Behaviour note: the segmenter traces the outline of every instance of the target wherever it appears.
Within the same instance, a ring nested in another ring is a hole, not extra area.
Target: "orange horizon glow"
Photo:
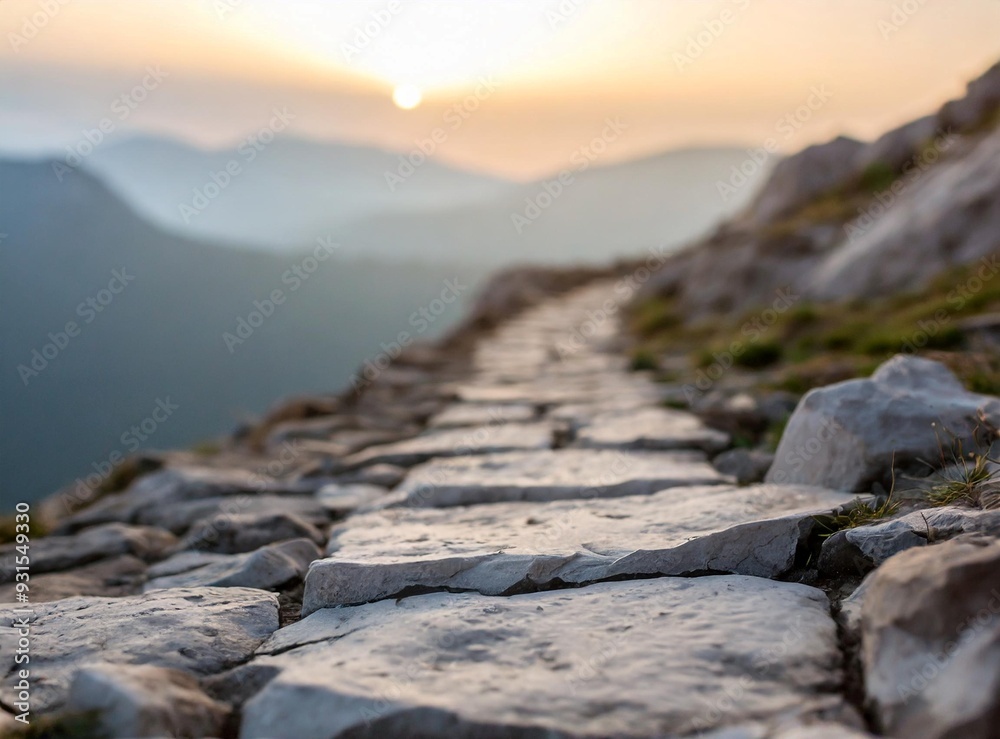
[[[0,27],[8,41],[0,44],[0,71],[34,71],[56,86],[59,77],[133,75],[148,65],[160,65],[173,75],[159,102],[135,117],[135,127],[215,143],[238,137],[254,112],[253,99],[287,102],[299,110],[296,134],[406,151],[440,125],[457,105],[463,118],[436,155],[444,162],[522,180],[555,171],[611,115],[630,121],[630,132],[608,156],[609,163],[673,147],[728,144],[753,145],[768,135],[780,115],[795,108],[816,84],[834,91],[829,103],[786,145],[790,151],[840,133],[869,138],[935,108],[1000,57],[1000,4],[992,0],[965,0],[922,6],[887,35],[883,25],[893,6],[862,0],[824,0],[791,4],[777,0],[720,0],[696,4],[641,0],[479,0],[475,4],[450,0],[387,0],[328,3],[299,0],[109,0],[102,2],[79,0],[62,6],[23,44],[12,41],[38,13],[39,4],[25,0],[0,2]],[[406,108],[393,103],[395,90],[420,90],[419,104]],[[217,97],[206,90],[232,91],[232,111],[212,107]]]

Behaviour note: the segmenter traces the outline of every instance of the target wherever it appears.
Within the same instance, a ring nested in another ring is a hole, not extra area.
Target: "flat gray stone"
[[[306,538],[318,545],[324,544],[326,538],[322,532],[305,520],[291,513],[282,511],[274,513],[246,513],[218,517],[205,521],[191,529],[179,546],[183,549],[194,549],[225,554],[234,554],[254,551],[275,542]]]
[[[540,501],[579,498],[616,497],[647,494],[682,485],[719,484],[729,481],[709,465],[702,454],[697,452],[679,452],[661,453],[600,450],[562,449],[530,452],[516,452],[451,459],[434,460],[413,470],[391,499],[390,504],[420,507],[441,507],[512,501]]]
[[[601,449],[635,449],[656,450],[699,449],[710,453],[720,451],[729,446],[729,438],[727,434],[708,428],[702,421],[692,414],[679,411],[653,407],[629,411],[615,411],[597,414],[578,432],[574,446]]]
[[[474,427],[513,423],[525,423],[533,420],[536,416],[535,406],[530,404],[491,404],[457,403],[447,407],[440,413],[429,420],[428,426],[432,428],[441,428]]]
[[[896,554],[910,548],[947,540],[963,534],[981,534],[995,537],[1000,536],[1000,510],[985,510],[948,506],[915,511],[893,519],[837,532],[824,542],[818,564],[821,571],[833,575],[853,575],[864,574],[882,564]]]
[[[482,427],[432,430],[411,439],[391,444],[370,447],[345,459],[344,464],[348,467],[357,467],[374,464],[390,464],[408,467],[424,462],[436,457],[451,457],[502,452],[550,449],[553,443],[553,427],[547,423],[500,423]]]
[[[223,520],[242,515],[264,516],[280,513],[286,513],[297,516],[318,527],[326,526],[330,518],[328,511],[311,495],[282,496],[270,494],[243,494],[227,497],[215,497],[181,503],[166,504],[149,508],[137,514],[141,520],[181,535],[197,524]]]
[[[261,668],[282,671],[243,708],[242,739],[282,736],[322,739],[359,735],[407,737],[567,737],[682,735],[782,713],[805,715],[841,702],[838,696],[840,654],[826,596],[812,587],[739,576],[724,576],[607,583],[577,589],[494,598],[470,594],[433,594],[354,607],[324,610],[276,633],[259,651]]]
[[[53,601],[80,596],[119,597],[139,594],[146,579],[147,563],[131,555],[120,555],[63,571],[32,575],[29,585],[31,603]],[[16,582],[0,585],[0,604],[14,604],[17,598]]]
[[[97,712],[103,736],[116,739],[220,736],[229,711],[228,707],[211,699],[202,692],[195,678],[183,672],[149,665],[116,665],[101,664],[85,667],[77,672],[71,687],[67,704],[67,712]]]
[[[385,497],[388,492],[386,488],[374,485],[364,484],[329,484],[319,489],[315,496],[316,500],[331,516],[342,517],[360,508],[373,505]]]
[[[61,529],[70,530],[112,522],[138,523],[164,527],[177,532],[174,526],[164,526],[160,521],[170,517],[176,507],[183,504],[230,498],[246,502],[259,495],[312,495],[322,483],[308,480],[284,482],[247,470],[232,468],[221,469],[206,467],[185,466],[168,468],[141,477],[124,491],[106,496],[87,508],[61,522]]]
[[[33,710],[40,712],[54,711],[65,702],[73,675],[84,665],[96,663],[123,664],[152,664],[202,675],[213,674],[245,661],[278,627],[278,596],[258,590],[234,588],[200,588],[157,591],[140,596],[119,599],[77,598],[31,605],[31,672],[39,677],[32,686]],[[9,625],[17,620],[12,609],[0,610],[0,622],[8,625],[0,630],[0,681],[9,686],[12,673],[20,669],[14,660],[18,635]]]
[[[302,577],[306,572],[310,563],[321,556],[320,551],[310,539],[297,539],[264,547],[253,552],[233,555],[216,555],[220,558],[189,569],[152,579],[144,587],[144,592],[168,588],[225,587],[254,588],[265,590],[274,589]],[[184,565],[190,564],[192,560],[185,560]],[[163,566],[168,567],[169,560]]]
[[[493,595],[598,581],[624,576],[677,575],[712,572],[777,577],[793,567],[801,539],[813,528],[813,515],[828,512],[851,500],[844,494],[817,488],[769,486],[737,488],[722,485],[678,488],[647,496],[540,503],[508,503],[439,509],[391,508],[353,517],[330,534],[329,558],[313,563],[306,581],[303,612],[308,614],[320,608],[369,602],[423,589],[470,590]]]
[[[153,560],[164,556],[176,543],[176,538],[169,533],[158,529],[117,524],[111,524],[85,530],[73,536],[52,536],[34,539],[30,543],[30,571],[33,575],[70,569],[108,558],[123,555],[132,555],[140,559]],[[0,583],[13,582],[15,575],[15,559],[18,555],[16,543],[0,547]]]

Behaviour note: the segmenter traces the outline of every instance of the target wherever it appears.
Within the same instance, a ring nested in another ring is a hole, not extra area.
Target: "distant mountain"
[[[603,262],[611,257],[639,253],[650,247],[676,247],[704,234],[715,223],[745,206],[754,193],[756,183],[771,167],[762,166],[738,188],[732,189],[733,168],[748,163],[748,152],[735,147],[679,150],[619,164],[582,168],[582,162],[568,167],[565,174],[522,186],[489,202],[441,208],[433,212],[398,212],[363,218],[337,230],[337,238],[348,251],[387,258],[406,258],[416,254],[442,259],[474,256],[495,265],[524,261],[547,263]]]
[[[340,390],[364,359],[375,357],[403,331],[414,337],[434,335],[461,317],[476,270],[417,262],[391,266],[334,255],[318,261],[328,250],[315,241],[306,253],[277,256],[182,239],[149,226],[88,173],[74,173],[58,181],[49,162],[0,162],[0,354],[5,358],[0,373],[0,485],[5,500],[38,497],[106,462],[113,452],[129,452],[139,439],[129,429],[149,418],[160,401],[177,406],[142,443],[143,448],[183,446],[227,432],[247,414],[259,412],[283,394]],[[432,323],[414,314],[439,296],[455,278],[469,290]],[[280,289],[282,303],[268,306]]]
[[[427,159],[411,170],[403,155],[372,148],[306,140],[277,133],[271,142],[245,142],[230,150],[201,150],[175,140],[145,136],[99,146],[80,165],[101,179],[140,214],[161,227],[183,235],[272,249],[305,243],[347,221],[391,211],[410,210],[487,201],[506,193],[513,184],[493,177],[462,171]],[[420,152],[412,160],[421,163]]]
[[[770,167],[760,167],[739,189],[722,194],[719,183],[731,183],[734,168],[748,163],[747,151],[736,148],[698,148],[679,150],[619,164],[598,167],[582,156],[568,163],[566,171],[537,182],[518,184],[444,167],[432,158],[411,169],[402,155],[378,150],[280,137],[259,151],[248,145],[232,151],[204,151],[170,140],[145,137],[97,148],[82,164],[147,219],[177,234],[275,250],[306,244],[320,234],[334,232],[345,253],[397,260],[417,258],[472,259],[498,266],[518,262],[567,263],[604,260],[623,253],[636,253],[650,246],[674,246],[702,235],[710,226],[744,206],[754,191],[754,184]],[[236,163],[239,173],[228,177],[225,170]]]

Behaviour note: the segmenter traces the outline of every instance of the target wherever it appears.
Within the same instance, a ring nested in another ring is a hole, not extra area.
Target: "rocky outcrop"
[[[976,435],[985,421],[994,427],[1000,426],[1000,399],[968,392],[951,372],[941,364],[914,356],[898,355],[881,366],[869,379],[853,380],[813,390],[804,397],[790,419],[776,452],[775,461],[766,478],[769,482],[818,485],[850,491],[867,492],[875,482],[890,489],[894,469],[925,476],[932,472],[935,461],[942,467],[951,461],[959,443],[964,451],[973,451],[983,440]]]
[[[766,184],[749,208],[754,220],[760,223],[767,223],[788,215],[818,196],[846,183],[856,175],[855,161],[866,147],[862,142],[841,136],[828,143],[811,146],[796,154],[785,158],[776,165]]]
[[[896,129],[868,145],[844,138],[808,148],[779,162],[749,208],[719,227],[712,235],[671,257],[646,285],[644,293],[674,298],[679,315],[692,322],[712,314],[736,314],[767,309],[784,296],[815,300],[863,298],[916,290],[950,267],[983,261],[984,274],[995,275],[1000,221],[1000,63],[969,85],[965,98],[948,103],[937,112]]]

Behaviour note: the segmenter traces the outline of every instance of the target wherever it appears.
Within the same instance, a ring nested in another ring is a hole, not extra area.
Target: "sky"
[[[447,164],[523,181],[557,171],[613,121],[624,131],[606,151],[609,163],[685,146],[727,145],[756,146],[773,137],[787,153],[844,132],[865,139],[926,113],[962,92],[966,82],[1000,59],[1000,0],[263,0],[1,0],[0,17],[0,150],[24,154],[60,148],[113,115],[115,137],[149,131],[208,147],[230,146],[267,125],[276,108],[289,112],[295,135],[409,152],[422,147]],[[127,116],[114,104],[138,86],[146,87],[127,101]],[[778,124],[793,115],[793,133]]]

